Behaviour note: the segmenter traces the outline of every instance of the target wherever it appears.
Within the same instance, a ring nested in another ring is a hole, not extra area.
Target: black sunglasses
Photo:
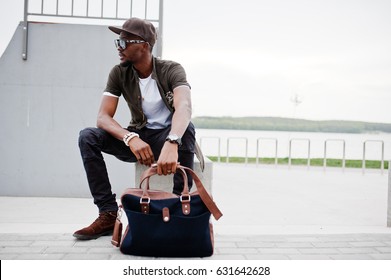
[[[119,39],[115,39],[114,41],[116,48],[120,47],[122,49],[126,49],[128,43],[131,44],[135,44],[144,43],[147,41],[141,40],[129,40]]]

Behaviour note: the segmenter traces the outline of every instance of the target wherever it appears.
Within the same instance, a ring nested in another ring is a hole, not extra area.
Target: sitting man
[[[113,155],[122,161],[139,163],[148,166],[157,161],[157,174],[164,175],[175,173],[178,161],[185,167],[193,168],[195,145],[195,130],[193,125],[190,121],[192,112],[190,87],[187,81],[185,72],[182,66],[176,62],[163,60],[153,57],[152,50],[157,37],[154,25],[146,20],[131,18],[125,22],[121,28],[110,26],[109,29],[120,36],[115,42],[121,64],[113,67],[109,75],[106,87],[104,91],[97,119],[97,128],[86,128],[80,132],[79,146],[91,193],[99,210],[99,216],[91,225],[75,232],[74,237],[85,240],[95,239],[101,236],[111,234],[116,220],[118,207],[115,196],[112,192],[102,152]],[[127,102],[132,118],[128,127],[124,128],[113,118],[114,117],[121,94]],[[173,193],[180,194],[183,188],[183,177],[179,174],[174,174]],[[192,179],[189,175],[189,188],[192,184]]]

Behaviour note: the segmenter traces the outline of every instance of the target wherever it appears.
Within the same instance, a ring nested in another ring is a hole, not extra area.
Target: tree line
[[[328,120],[322,121],[317,121],[301,119],[273,117],[209,117],[204,116],[192,118],[192,121],[197,128],[214,129],[252,130],[279,131],[289,131],[312,132],[346,133],[391,133],[391,124],[383,123],[375,123],[356,121]]]

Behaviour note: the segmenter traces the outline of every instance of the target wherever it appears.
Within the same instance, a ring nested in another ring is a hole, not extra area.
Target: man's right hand
[[[135,137],[128,142],[129,146],[132,152],[136,157],[138,162],[142,164],[147,166],[151,166],[154,161],[154,156],[152,151],[150,145],[145,142],[138,137]]]

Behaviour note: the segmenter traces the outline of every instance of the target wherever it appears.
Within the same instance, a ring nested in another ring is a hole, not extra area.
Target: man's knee
[[[81,153],[85,156],[91,156],[91,152],[90,151],[100,149],[99,147],[101,147],[104,136],[105,131],[101,129],[92,127],[89,127],[84,129],[80,131],[79,136],[78,142]]]
[[[92,139],[96,139],[96,134],[94,130],[96,130],[93,128],[85,128],[79,132],[79,145],[80,147],[84,145],[82,144],[88,143],[92,141],[94,140]]]

